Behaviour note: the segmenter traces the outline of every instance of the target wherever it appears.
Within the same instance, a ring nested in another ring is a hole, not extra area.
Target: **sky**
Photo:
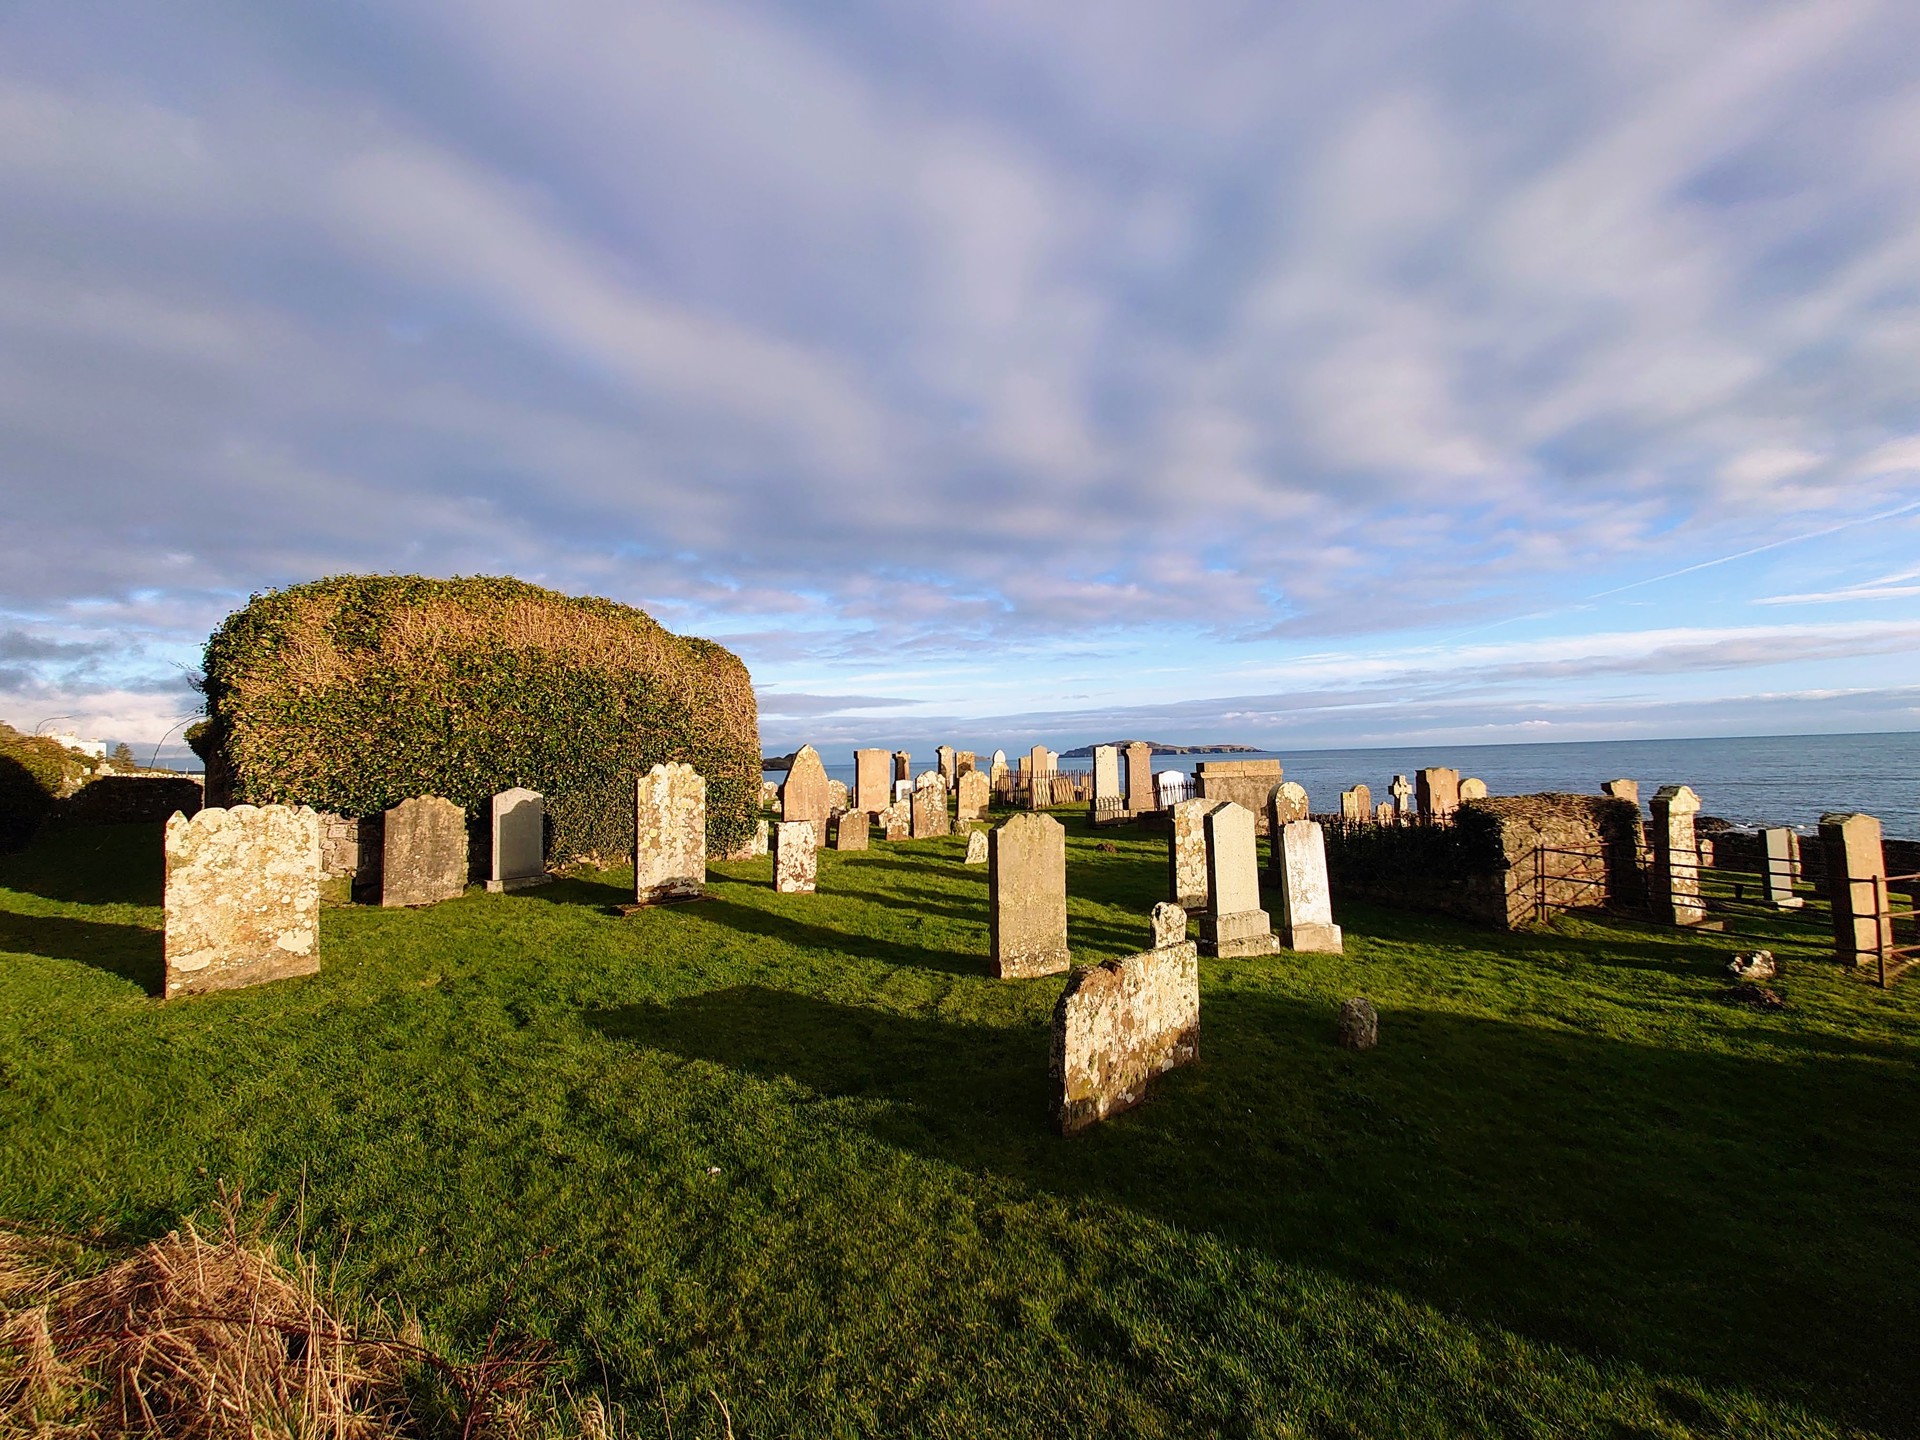
[[[252,593],[343,571],[504,575],[621,601],[735,649],[756,679],[764,747],[1070,745],[1125,736],[1274,748],[1920,729],[1920,5],[1890,3],[1165,3],[739,4],[654,0],[112,4],[11,0],[0,23],[0,719],[176,753],[202,643]]]

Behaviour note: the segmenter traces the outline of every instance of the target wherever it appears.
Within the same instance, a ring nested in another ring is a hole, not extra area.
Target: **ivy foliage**
[[[372,815],[415,795],[438,794],[477,812],[493,793],[521,784],[546,795],[555,858],[619,856],[632,845],[634,778],[660,762],[689,762],[707,779],[708,845],[724,854],[751,834],[761,779],[756,707],[748,671],[735,655],[711,641],[673,635],[642,611],[599,598],[576,598],[501,577],[336,576],[256,596],[215,630],[204,653],[207,730],[192,737],[214,776],[224,775],[232,802],[304,804],[352,816]]]

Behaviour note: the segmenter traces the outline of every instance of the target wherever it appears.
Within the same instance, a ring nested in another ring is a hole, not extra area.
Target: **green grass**
[[[739,1435],[1920,1435],[1920,985],[1879,993],[1809,951],[1783,947],[1785,1012],[1725,1004],[1727,940],[1591,919],[1512,937],[1378,909],[1345,912],[1347,954],[1204,962],[1202,1063],[1163,1080],[1148,1105],[1069,1142],[1047,1126],[1047,1024],[1062,982],[987,979],[984,867],[963,867],[959,837],[822,857],[820,895],[773,895],[767,860],[713,866],[711,900],[619,918],[631,877],[616,871],[420,911],[327,910],[320,976],[211,997],[159,1003],[158,833],[133,828],[68,831],[0,864],[0,1216],[144,1238],[211,1204],[223,1179],[278,1203],[357,1291],[414,1307],[435,1334],[477,1350],[493,1317],[556,1342],[572,1380],[629,1405],[639,1433],[718,1434],[720,1396]],[[1115,855],[1070,828],[1071,938],[1087,961],[1140,949],[1164,884],[1164,841],[1121,829]],[[1382,1047],[1356,1056],[1331,1043],[1336,1004],[1356,993],[1380,1008]]]

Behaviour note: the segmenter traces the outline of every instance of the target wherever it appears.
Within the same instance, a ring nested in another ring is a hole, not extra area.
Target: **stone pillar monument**
[[[1831,906],[1837,958],[1845,965],[1863,965],[1892,943],[1892,921],[1877,909],[1877,895],[1884,893],[1885,866],[1881,822],[1869,814],[1836,812],[1821,816],[1819,831],[1826,871],[1826,889]]]
[[[1699,851],[1694,822],[1701,803],[1697,794],[1685,785],[1662,786],[1652,799],[1653,827],[1653,879],[1651,905],[1656,918],[1677,925],[1696,925],[1705,920],[1707,912],[1699,890]]]

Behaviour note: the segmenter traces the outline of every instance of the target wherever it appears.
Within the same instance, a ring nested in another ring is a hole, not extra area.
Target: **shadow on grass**
[[[1598,1357],[1745,1387],[1805,1405],[1840,1422],[1911,1434],[1920,1411],[1920,1294],[1911,1285],[1914,1171],[1890,1172],[1886,1158],[1920,1151],[1920,1089],[1906,1070],[1798,1056],[1763,1062],[1722,1053],[1657,1049],[1557,1030],[1415,1010],[1383,1015],[1383,1049],[1356,1057],[1332,1046],[1329,1014],[1272,993],[1230,992],[1208,1000],[1200,1066],[1162,1078],[1149,1105],[1070,1143],[1053,1137],[1046,1122],[1046,1029],[950,1024],[747,985],[661,1005],[590,1013],[587,1022],[609,1036],[763,1078],[786,1077],[818,1094],[891,1101],[863,1124],[883,1143],[1064,1196],[1119,1204],[1146,1215]]]
[[[155,997],[161,993],[164,977],[164,934],[142,926],[56,916],[27,915],[0,910],[0,951],[78,962],[128,980]]]
[[[164,901],[164,824],[136,824],[62,827],[43,831],[27,851],[0,858],[0,886],[61,903],[159,905]]]

